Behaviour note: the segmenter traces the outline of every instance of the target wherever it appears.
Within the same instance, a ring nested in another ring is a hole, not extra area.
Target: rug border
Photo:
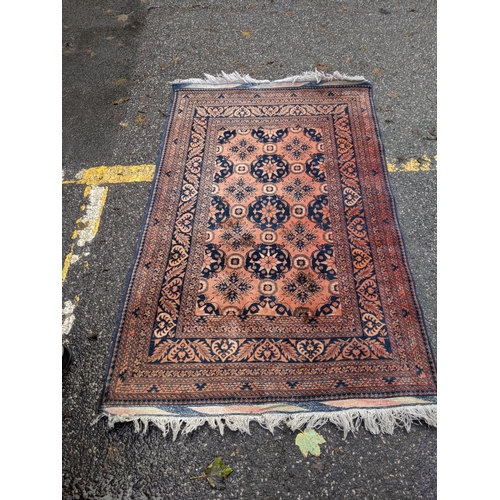
[[[172,110],[178,95],[172,90],[170,102],[166,117],[162,134],[153,177],[147,203],[133,257],[128,272],[123,294],[121,300],[119,311],[115,325],[106,365],[101,393],[98,406],[99,410],[103,406],[103,402],[108,376],[113,361],[113,354],[118,343],[119,346],[119,332],[123,317],[123,313],[128,304],[130,296],[132,282],[136,269],[136,265],[138,262],[138,258],[142,250],[143,242],[150,213],[156,193],[157,179],[159,175],[160,165],[165,148],[168,131],[172,116]]]
[[[420,301],[418,297],[414,276],[409,265],[406,243],[405,239],[401,230],[401,226],[397,208],[397,204],[390,178],[386,158],[385,145],[383,141],[380,123],[376,112],[375,97],[372,84],[369,82],[370,101],[372,114],[375,120],[377,136],[378,140],[379,148],[382,158],[384,179],[388,188],[392,212],[396,222],[395,226],[399,241],[401,246],[403,259],[411,287],[412,296],[417,305],[417,313],[419,316],[419,321],[425,333],[425,345],[427,353],[431,357],[435,370],[433,374],[434,381],[437,387],[437,363],[433,348],[432,340],[429,335],[425,320],[424,312]]]

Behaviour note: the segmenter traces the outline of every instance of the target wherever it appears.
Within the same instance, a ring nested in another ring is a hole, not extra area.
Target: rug
[[[136,429],[145,431],[151,422],[174,437],[206,424],[223,432],[225,428],[249,432],[252,420],[270,430],[285,424],[295,429],[320,426],[329,421],[347,433],[363,424],[371,433],[392,433],[397,426],[409,427],[414,420],[436,426],[436,375],[435,364],[398,225],[370,84],[364,78],[314,72],[272,82],[255,80],[237,73],[173,82],[173,96],[166,124],[143,228],[128,281],[112,345],[98,417],[107,417],[110,427],[117,422],[133,422]]]

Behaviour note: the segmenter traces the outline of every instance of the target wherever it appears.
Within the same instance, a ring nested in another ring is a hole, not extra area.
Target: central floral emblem
[[[262,155],[250,165],[251,175],[259,182],[280,182],[289,174],[289,165],[287,161],[283,159],[280,155],[275,154],[273,155]]]
[[[258,196],[255,201],[251,203],[248,209],[248,219],[263,230],[270,228],[274,229],[282,226],[290,217],[290,208],[288,203],[281,196],[275,195],[270,196]]]
[[[255,276],[260,279],[278,279],[286,272],[290,270],[291,266],[291,261],[289,252],[277,244],[269,245],[261,244],[247,254],[245,264],[245,268]]]

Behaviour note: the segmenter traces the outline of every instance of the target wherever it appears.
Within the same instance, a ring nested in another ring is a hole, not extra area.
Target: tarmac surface
[[[436,429],[415,424],[408,434],[403,428],[392,435],[372,435],[363,429],[344,440],[342,433],[329,424],[319,430],[325,439],[320,457],[304,459],[295,445],[295,433],[287,429],[271,434],[254,423],[251,436],[228,431],[222,436],[206,426],[174,442],[152,426],[145,435],[135,433],[132,424],[119,424],[109,430],[105,421],[90,425],[95,418],[111,341],[149,193],[148,175],[127,177],[98,185],[74,182],[89,168],[155,164],[171,93],[169,80],[236,71],[270,81],[316,68],[364,76],[373,83],[375,100],[390,170],[390,176],[410,264],[429,333],[436,352],[436,1],[388,1],[262,0],[246,1],[78,0],[63,3],[62,55],[63,67],[63,178],[62,263],[63,341],[72,347],[75,361],[63,379],[62,432],[62,499],[274,499],[436,499]],[[233,468],[224,491],[212,490],[205,480],[189,480],[189,476],[200,474],[217,455]]]

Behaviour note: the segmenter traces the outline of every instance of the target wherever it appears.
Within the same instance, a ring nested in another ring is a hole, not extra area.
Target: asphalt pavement
[[[174,442],[153,427],[145,434],[135,434],[132,424],[119,424],[109,430],[104,419],[93,426],[112,336],[149,193],[149,172],[157,157],[173,80],[236,71],[261,79],[278,79],[316,68],[363,76],[372,82],[399,218],[428,331],[436,353],[436,138],[436,1],[398,0],[388,1],[264,0],[176,0],[78,0],[63,3],[62,20],[63,107],[62,268],[63,341],[74,351],[74,362],[62,382],[62,495],[64,499],[279,499],[436,499],[436,429],[419,425],[387,435],[374,436],[363,429],[344,440],[341,432],[328,424],[319,430],[326,440],[320,457],[304,459],[295,445],[295,433],[286,429],[271,434],[254,423],[251,436],[228,431],[222,436],[206,426]],[[227,479],[225,491],[212,490],[205,480],[189,480],[189,476],[200,474],[217,455],[235,470]]]

